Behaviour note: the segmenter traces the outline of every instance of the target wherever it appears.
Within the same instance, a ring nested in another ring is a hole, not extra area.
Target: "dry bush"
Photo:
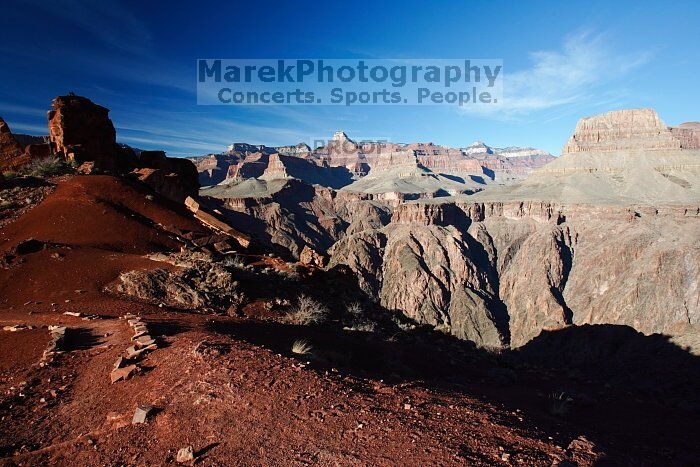
[[[313,348],[308,340],[303,339],[299,339],[294,342],[291,349],[294,354],[303,355],[307,355],[311,354]]]
[[[222,264],[223,262],[224,267],[228,267],[232,268],[241,269],[245,268],[245,263],[242,257],[236,253],[232,255],[226,255],[223,259]]]
[[[298,297],[296,306],[286,316],[286,321],[293,324],[302,325],[307,325],[320,323],[326,319],[330,312],[326,306],[319,302],[303,294]]]
[[[563,416],[567,414],[569,410],[569,404],[574,400],[565,393],[566,392],[560,391],[558,392],[552,392],[549,396],[550,401],[549,408],[550,413],[557,416]]]
[[[377,327],[376,323],[369,319],[366,315],[362,305],[358,302],[352,302],[346,308],[346,313],[343,320],[345,329],[354,331],[371,332],[375,332]]]

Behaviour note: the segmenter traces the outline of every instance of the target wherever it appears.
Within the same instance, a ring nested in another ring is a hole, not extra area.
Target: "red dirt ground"
[[[0,230],[0,256],[5,255],[7,267],[0,270],[0,325],[24,323],[38,328],[16,332],[0,331],[0,465],[158,465],[174,463],[178,449],[191,445],[201,465],[534,465],[663,465],[697,465],[698,431],[695,414],[668,408],[614,390],[573,382],[557,374],[524,373],[508,384],[483,376],[496,367],[495,360],[476,352],[455,358],[459,371],[447,376],[430,374],[430,368],[441,368],[447,359],[435,340],[435,353],[415,348],[414,341],[373,341],[358,333],[338,333],[330,330],[283,325],[267,321],[173,311],[107,294],[102,290],[122,272],[138,268],[163,267],[143,257],[148,252],[179,250],[180,241],[161,226],[201,232],[205,229],[181,208],[145,196],[150,192],[136,185],[108,176],[85,176],[66,179],[43,202]],[[131,379],[111,384],[109,375],[115,361],[130,344],[131,331],[122,314],[142,315],[160,346],[140,362],[141,371]],[[596,395],[595,403],[561,416],[549,414],[547,394],[563,386]],[[50,365],[40,365],[41,354],[49,341],[48,324],[69,326],[64,349]],[[301,357],[290,353],[291,343],[298,338],[311,339],[317,357]],[[131,419],[138,403],[157,407],[144,425],[131,425]],[[38,251],[15,255],[16,245],[32,237],[49,245]],[[100,315],[100,319],[87,320],[62,314],[66,311]],[[385,372],[386,358],[396,358],[396,371]],[[266,266],[277,263],[260,257]]]

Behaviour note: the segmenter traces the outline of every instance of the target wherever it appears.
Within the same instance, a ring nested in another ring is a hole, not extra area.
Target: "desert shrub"
[[[319,323],[327,319],[330,312],[326,306],[319,302],[303,294],[297,298],[297,304],[286,316],[286,321],[298,325],[307,325]]]
[[[558,416],[563,416],[567,414],[569,410],[569,406],[573,399],[563,391],[554,391],[549,396],[549,410],[551,414]]]
[[[308,340],[303,339],[299,339],[294,342],[291,349],[294,354],[303,355],[307,355],[311,354],[313,348]]]
[[[280,277],[284,280],[291,281],[295,281],[299,280],[301,276],[300,277],[299,273],[292,269],[288,270],[284,269],[282,270],[278,270],[277,272]]]
[[[232,255],[226,255],[223,259],[223,266],[231,268],[241,269],[245,268],[245,263],[242,257],[237,254]]]
[[[56,157],[49,156],[45,158],[37,159],[33,161],[27,166],[25,170],[27,174],[36,177],[45,177],[62,173],[65,171],[66,165]]]
[[[376,323],[369,319],[366,315],[363,306],[358,302],[352,302],[346,308],[346,312],[343,320],[345,329],[356,331],[371,332],[375,332],[377,327]]]

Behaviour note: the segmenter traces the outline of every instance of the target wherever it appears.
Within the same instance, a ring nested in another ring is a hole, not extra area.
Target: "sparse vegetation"
[[[33,161],[26,167],[25,172],[29,175],[42,178],[63,173],[66,169],[66,165],[56,157],[51,156],[45,158],[37,159]]]
[[[241,256],[237,254],[231,255],[226,255],[223,260],[223,266],[231,268],[242,269],[246,266]]]
[[[277,270],[277,273],[285,280],[291,281],[295,281],[299,280],[301,276],[295,270],[291,269],[284,269],[280,270]]]
[[[365,310],[359,302],[352,302],[346,308],[346,313],[343,320],[345,325],[345,329],[354,331],[371,332],[375,332],[377,327],[376,323],[366,317]]]
[[[298,297],[296,306],[286,315],[286,321],[293,324],[302,325],[307,325],[319,323],[327,319],[330,312],[326,306],[319,302],[303,294]]]
[[[550,401],[549,408],[550,413],[557,416],[563,416],[567,414],[569,410],[569,406],[573,399],[569,395],[562,391],[557,391],[550,393],[549,398]]]
[[[291,349],[294,354],[303,355],[307,355],[311,354],[313,348],[308,340],[303,339],[299,339],[294,342]]]

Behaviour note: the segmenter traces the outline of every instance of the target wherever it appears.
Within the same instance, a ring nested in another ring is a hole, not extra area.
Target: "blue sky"
[[[384,138],[403,142],[420,141],[462,147],[478,139],[494,146],[536,146],[557,154],[580,117],[618,108],[654,107],[668,125],[700,119],[700,27],[700,2],[600,1],[536,1],[328,2],[216,2],[16,1],[5,7],[0,22],[0,114],[15,132],[46,134],[46,112],[53,97],[73,91],[109,108],[121,142],[145,149],[164,149],[171,155],[194,155],[220,151],[231,142],[291,144],[329,135],[338,128],[357,138]],[[498,112],[474,112],[446,106],[267,106],[241,107],[196,105],[196,58],[495,58],[503,60],[505,104]]]

